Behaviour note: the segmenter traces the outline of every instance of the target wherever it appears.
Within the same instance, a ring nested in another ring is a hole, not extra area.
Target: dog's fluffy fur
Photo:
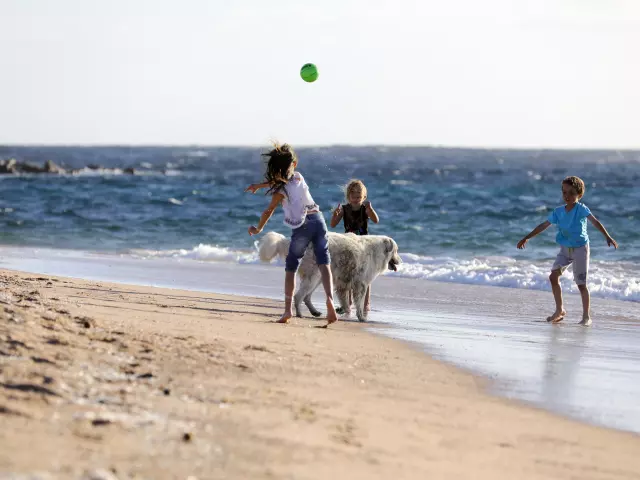
[[[361,321],[365,321],[364,300],[367,289],[374,279],[388,268],[395,271],[401,262],[396,242],[389,237],[377,235],[359,236],[352,234],[341,234],[328,232],[331,267],[336,295],[346,314],[351,313],[347,294],[352,290],[357,318]],[[317,316],[321,314],[311,303],[311,295],[321,282],[321,274],[318,268],[311,244],[307,249],[299,267],[300,284],[294,298],[297,317],[301,315],[301,304],[303,300],[312,315]],[[259,244],[259,255],[261,260],[267,262],[278,256],[286,257],[288,251],[290,240],[277,232],[267,232]]]

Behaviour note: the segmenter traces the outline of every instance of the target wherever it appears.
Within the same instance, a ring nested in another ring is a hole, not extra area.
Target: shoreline
[[[422,344],[422,350],[432,357],[491,380],[491,393],[595,425],[640,433],[640,412],[635,407],[640,391],[640,337],[637,327],[640,323],[640,303],[593,297],[594,327],[576,330],[572,314],[580,308],[578,295],[566,294],[567,320],[553,328],[541,320],[541,306],[548,306],[551,296],[545,291],[431,281],[410,278],[382,276],[376,280],[373,292],[374,308],[366,325],[385,324],[376,330],[386,336]],[[282,294],[281,269],[271,265],[167,259],[138,259],[122,256],[56,251],[54,256],[38,251],[29,252],[5,250],[1,266],[14,270],[110,282],[263,298],[280,301]],[[314,293],[314,303],[322,305],[322,296],[319,290]]]
[[[549,305],[551,293],[535,290],[431,281],[409,278],[382,276],[375,281],[374,306],[367,327],[377,326],[377,333],[422,345],[421,350],[431,357],[491,380],[490,393],[594,425],[640,433],[640,413],[635,408],[635,397],[640,396],[640,362],[639,334],[634,325],[640,324],[640,303],[592,297],[592,310],[595,315],[593,328],[576,330],[571,314],[579,308],[579,296],[569,293],[565,298],[569,315],[563,323],[551,328],[541,320],[540,306]],[[53,256],[36,251],[30,253],[5,251],[2,263],[3,268],[89,280],[263,298],[280,301],[282,295],[281,270],[273,265],[207,262],[170,259],[144,259],[76,252],[58,252]],[[314,303],[323,304],[320,290],[314,293]]]
[[[158,270],[179,267],[196,271],[204,266],[213,269],[248,268],[271,268],[275,265],[284,267],[284,259],[268,263],[259,261],[256,247],[236,249],[201,243],[196,246],[166,250],[116,249],[97,250],[89,248],[13,245],[0,246],[0,266],[7,269],[33,271],[55,275],[62,275],[108,281],[122,281],[131,282],[131,278],[139,278],[148,283],[149,279],[132,268],[143,265]],[[555,258],[555,250],[544,260],[539,258],[499,257],[488,255],[477,256],[480,264],[470,270],[465,265],[467,252],[459,259],[461,263],[449,266],[447,257],[422,257],[409,252],[401,253],[405,265],[397,272],[388,272],[380,277],[478,287],[504,288],[514,290],[551,292],[547,277],[550,262]],[[607,301],[622,301],[640,305],[640,295],[636,279],[639,272],[636,265],[627,261],[617,262],[598,257],[592,261],[591,297]],[[570,276],[565,275],[560,279],[563,291],[570,294],[579,293]],[[204,290],[200,287],[179,282],[175,287]],[[515,272],[507,270],[516,264],[522,269]],[[425,270],[422,260],[432,265]],[[127,269],[127,276],[117,275]],[[113,272],[104,269],[107,264]]]
[[[280,303],[271,300],[71,279],[1,270],[4,341],[0,358],[0,416],[6,426],[0,434],[0,471],[19,473],[46,472],[69,479],[91,469],[115,470],[116,478],[258,478],[425,478],[467,478],[472,471],[474,478],[562,478],[578,473],[584,478],[638,478],[640,436],[585,424],[491,395],[485,391],[486,380],[429,357],[427,353],[405,342],[372,333],[356,322],[343,322],[326,330],[312,328],[322,322],[295,318],[288,327],[268,323],[279,316]]]

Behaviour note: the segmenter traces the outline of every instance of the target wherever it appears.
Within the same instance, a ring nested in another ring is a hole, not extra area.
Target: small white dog
[[[365,321],[364,300],[367,289],[376,277],[388,269],[397,271],[397,266],[401,263],[396,242],[388,236],[375,235],[357,236],[351,233],[343,234],[328,232],[328,238],[334,287],[339,301],[345,313],[350,315],[350,307],[347,294],[352,291],[358,320]],[[306,251],[299,268],[300,285],[294,299],[297,316],[302,317],[300,307],[303,300],[313,317],[322,315],[312,304],[311,295],[321,282],[321,275],[317,265],[313,250],[310,245]],[[287,237],[275,232],[267,232],[259,243],[259,256],[262,261],[269,262],[277,256],[286,257],[290,241]]]

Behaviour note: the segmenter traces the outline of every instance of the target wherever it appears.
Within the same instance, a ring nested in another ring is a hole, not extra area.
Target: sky
[[[264,145],[274,138],[300,146],[338,144],[437,145],[467,147],[563,148],[640,148],[640,2],[636,0],[268,0],[55,0],[0,0],[0,144]],[[315,62],[321,75],[315,83],[304,83],[298,74],[302,64]]]

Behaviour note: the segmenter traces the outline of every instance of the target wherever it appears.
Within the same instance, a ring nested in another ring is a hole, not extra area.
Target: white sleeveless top
[[[285,192],[285,197],[282,202],[284,213],[284,224],[293,229],[300,227],[306,219],[307,211],[311,210],[315,210],[319,211],[319,208],[312,198],[307,185],[303,177],[299,172],[295,172],[284,188]]]

